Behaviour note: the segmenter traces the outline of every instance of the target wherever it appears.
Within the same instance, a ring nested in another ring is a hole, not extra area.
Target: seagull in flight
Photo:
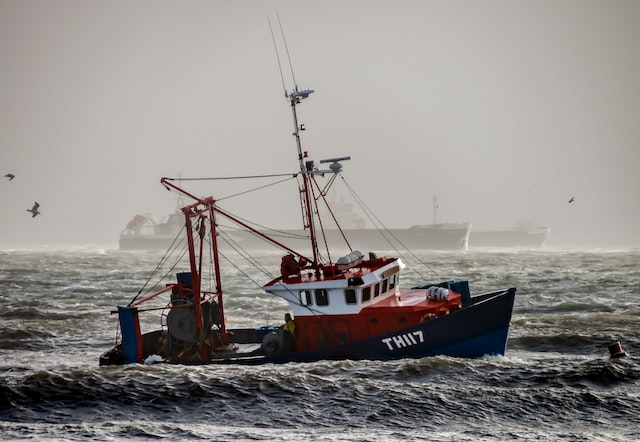
[[[38,212],[39,204],[38,202],[34,202],[34,204],[32,208],[31,209],[27,209],[27,211],[32,213],[32,218],[35,217],[40,214],[39,210]]]
[[[14,175],[10,173],[9,173],[4,176],[10,179],[9,180],[9,181],[13,180],[15,176],[16,175]]]
[[[570,203],[574,202],[575,198],[572,196],[568,202]]]

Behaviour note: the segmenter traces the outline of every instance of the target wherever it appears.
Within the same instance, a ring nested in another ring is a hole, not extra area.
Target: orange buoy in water
[[[627,352],[625,352],[622,348],[620,341],[615,341],[617,342],[610,343],[608,349],[609,347],[610,357],[613,358],[619,358],[628,356]]]

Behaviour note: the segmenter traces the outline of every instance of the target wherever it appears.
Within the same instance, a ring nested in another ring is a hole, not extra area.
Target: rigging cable
[[[341,174],[341,179],[358,204],[368,217],[374,224],[381,234],[393,249],[397,253],[402,257],[403,253],[395,247],[395,245],[385,236],[385,232],[390,236],[414,259],[433,273],[436,277],[441,278],[435,270],[425,262],[419,258],[416,254],[393,234],[364,202],[355,192],[355,191]],[[416,273],[419,277],[424,278],[412,265],[411,270]]]
[[[217,230],[220,234],[220,238],[226,243],[237,253],[248,262],[260,270],[264,274],[269,277],[273,279],[273,275],[263,266],[256,259],[252,257],[250,253],[234,240],[227,233],[222,230]]]
[[[160,260],[143,285],[133,299],[129,302],[129,306],[134,303],[143,292],[151,280],[154,276],[165,263],[168,259],[177,249],[179,244],[184,242],[183,234],[185,232],[181,229],[174,238],[172,242]],[[171,267],[170,271],[175,267],[185,254],[184,251],[181,256],[175,264]],[[167,276],[168,272],[158,280],[160,281]],[[155,283],[152,287],[154,287],[159,283]]]
[[[277,47],[273,30],[271,22],[271,21],[268,16],[267,18],[271,34],[275,52],[281,79],[282,85],[284,92],[286,98],[287,95],[287,91],[286,87],[280,59]]]
[[[278,13],[276,13],[281,33],[285,48],[289,63],[289,65],[296,93],[298,90],[298,88],[294,73],[290,55],[286,39],[284,33],[282,24]]]
[[[182,178],[164,177],[165,180],[173,181],[177,180],[184,181],[197,181],[234,180],[245,179],[264,178],[281,177],[286,176],[290,177],[295,176],[299,174],[299,172],[294,173],[283,173],[275,174],[257,175],[239,176],[217,177],[200,177]]]
[[[287,178],[270,183],[233,194],[215,199],[217,201],[221,201],[227,199],[232,198],[280,184],[296,177],[300,173],[287,173],[285,174],[275,174],[263,175],[241,176],[217,177],[205,177],[183,178],[179,179],[183,181],[203,181],[226,180],[252,179],[263,178],[288,177]],[[176,180],[176,178],[164,178],[167,180]]]
[[[264,189],[268,187],[274,186],[281,183],[285,182],[293,178],[290,173],[287,179],[280,180],[275,182],[256,187],[255,188],[233,194],[223,197],[217,198],[216,201],[221,201],[227,199],[232,198],[249,193]]]

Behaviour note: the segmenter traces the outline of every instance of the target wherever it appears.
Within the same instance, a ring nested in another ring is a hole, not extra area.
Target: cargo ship
[[[334,212],[342,224],[347,227],[341,229],[326,229],[322,240],[329,248],[340,249],[348,249],[345,237],[349,239],[348,244],[369,250],[468,250],[471,224],[467,222],[447,223],[436,223],[437,202],[434,196],[434,223],[415,225],[404,228],[368,227],[363,217],[357,214],[349,203],[332,201],[337,207]],[[136,215],[119,235],[119,250],[164,250],[177,240],[184,227],[184,221],[181,213],[176,211],[157,223],[151,215]],[[269,249],[270,244],[261,237],[245,230],[230,227],[220,226],[219,234],[223,235],[238,247],[247,250]],[[281,238],[285,238],[295,244],[303,244],[309,240],[309,231],[304,229],[260,229],[262,233]]]
[[[491,230],[471,230],[468,243],[470,248],[483,247],[543,247],[550,233],[550,227],[542,226],[521,226],[511,228]]]

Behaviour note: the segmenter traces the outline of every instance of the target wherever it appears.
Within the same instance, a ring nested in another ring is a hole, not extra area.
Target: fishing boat
[[[327,190],[342,171],[342,162],[351,158],[345,157],[320,160],[318,166],[302,148],[301,132],[305,127],[298,123],[297,107],[315,91],[296,87],[285,94],[291,106],[299,169],[294,175],[299,179],[298,196],[302,212],[302,222],[308,241],[306,251],[296,250],[222,207],[214,197],[199,197],[177,184],[177,179],[161,178],[161,184],[169,190],[177,192],[189,202],[181,209],[188,250],[188,266],[176,273],[176,279],[150,295],[136,296],[126,305],[117,306],[112,312],[118,316],[118,335],[113,346],[99,357],[100,365],[159,362],[181,364],[245,364],[249,365],[327,360],[389,360],[445,355],[456,357],[479,357],[485,355],[504,355],[506,348],[516,289],[506,288],[472,296],[468,280],[450,280],[424,283],[403,289],[401,274],[407,265],[397,256],[378,255],[375,251],[362,252],[343,234],[343,239],[350,249],[348,253],[334,256],[328,244],[323,238],[326,220],[321,220],[318,206],[327,203]],[[223,219],[280,248],[283,253],[278,273],[261,287],[265,293],[287,301],[293,317],[284,327],[274,323],[252,328],[233,327],[225,311],[225,300],[234,295],[226,292],[220,264]],[[150,322],[140,316],[154,313],[161,325],[149,331],[141,330]]]

